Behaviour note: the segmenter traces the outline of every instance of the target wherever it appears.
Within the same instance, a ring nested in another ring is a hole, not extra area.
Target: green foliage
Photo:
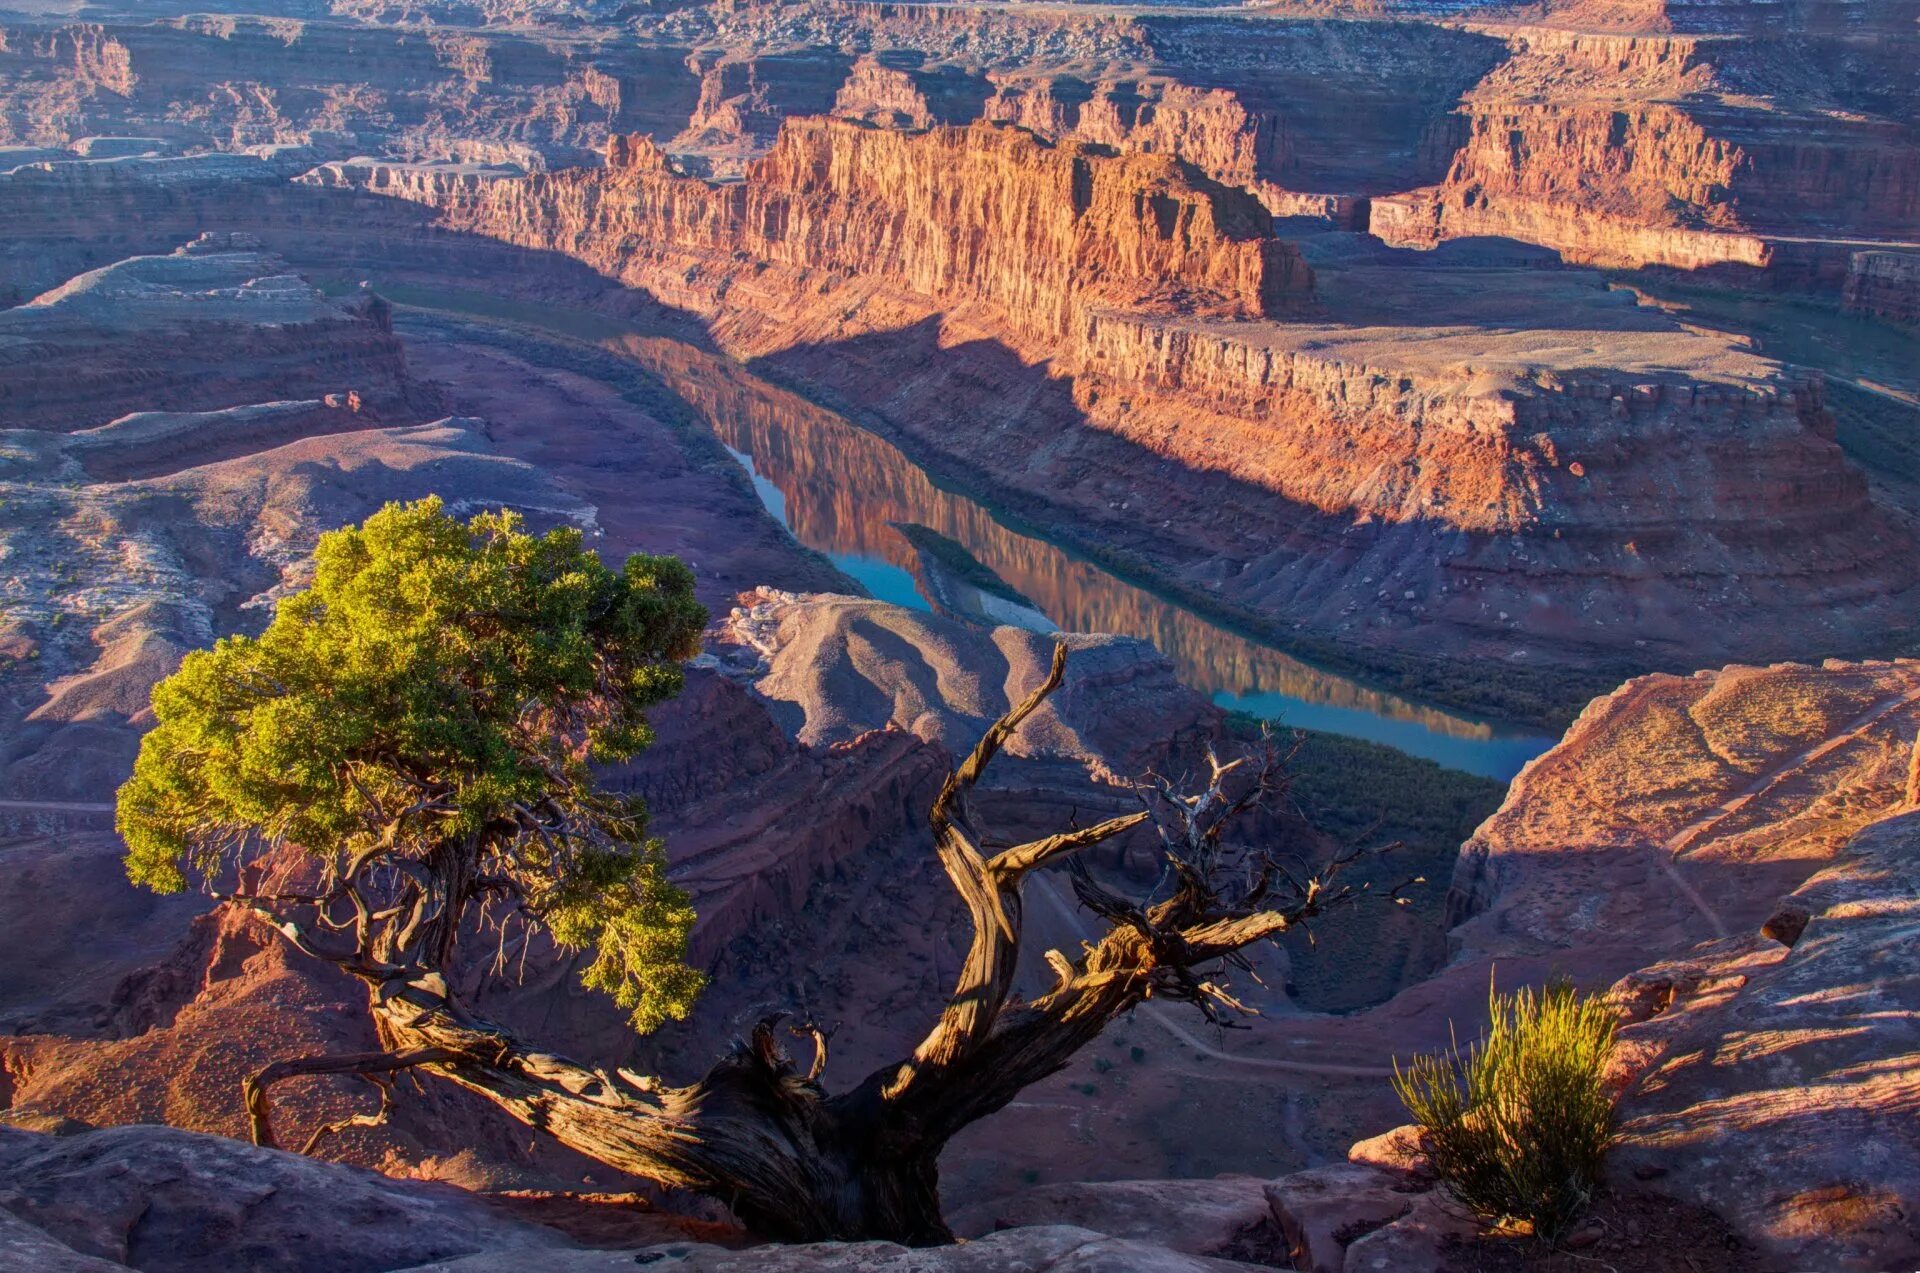
[[[1526,1220],[1540,1238],[1555,1242],[1590,1204],[1614,1130],[1614,1109],[1600,1082],[1615,1031],[1615,1019],[1601,1001],[1579,995],[1569,983],[1557,982],[1536,993],[1528,988],[1507,996],[1489,993],[1490,1028],[1477,1046],[1416,1058],[1404,1071],[1395,1063],[1394,1090],[1427,1135],[1432,1162],[1442,1181],[1469,1207],[1494,1220]]]
[[[1349,1012],[1383,1001],[1445,959],[1444,910],[1446,887],[1461,845],[1500,804],[1506,784],[1456,771],[1367,741],[1303,730],[1301,747],[1289,765],[1290,795],[1311,824],[1343,844],[1370,846],[1399,843],[1395,852],[1362,859],[1345,873],[1343,881],[1383,891],[1412,878],[1427,881],[1404,889],[1407,906],[1367,905],[1336,911],[1281,939],[1292,961],[1287,978],[1296,1001],[1314,1011]],[[1251,738],[1259,723],[1236,717],[1234,727]]]
[[[152,693],[156,722],[118,799],[130,878],[163,893],[184,888],[190,871],[213,875],[243,851],[278,842],[299,845],[336,872],[359,857],[425,860],[456,845],[483,871],[506,879],[561,943],[595,949],[586,984],[613,994],[642,1030],[686,1012],[700,979],[681,964],[692,914],[684,896],[668,882],[662,845],[647,837],[644,805],[596,790],[588,761],[626,759],[651,741],[644,710],[676,694],[706,619],[688,570],[674,558],[634,555],[619,572],[605,566],[571,526],[533,536],[510,511],[459,521],[431,499],[387,506],[364,522],[320,537],[311,587],[284,599],[261,637],[224,637],[213,649],[194,653]]]

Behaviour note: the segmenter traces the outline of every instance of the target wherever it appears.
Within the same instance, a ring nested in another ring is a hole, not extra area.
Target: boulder
[[[1265,1186],[1265,1196],[1285,1237],[1294,1267],[1314,1273],[1343,1273],[1349,1247],[1368,1234],[1409,1214],[1418,1195],[1411,1192],[1405,1176],[1350,1162],[1316,1168],[1286,1176]]]
[[[373,1273],[486,1250],[518,1261],[531,1251],[568,1249],[570,1242],[552,1229],[513,1220],[454,1187],[392,1179],[364,1170],[166,1127],[133,1125],[56,1138],[0,1127],[0,1213],[26,1229],[22,1243],[40,1240],[75,1251],[75,1270],[130,1264],[148,1273],[197,1273],[210,1269],[243,1269],[251,1273]],[[13,1242],[11,1224],[0,1241]]]
[[[1431,1179],[1433,1174],[1424,1139],[1425,1133],[1417,1124],[1407,1124],[1355,1143],[1349,1149],[1348,1162],[1421,1179]]]
[[[0,1268],[47,1273],[111,1273],[127,1266],[79,1253],[5,1210],[0,1209]]]
[[[1208,1180],[1139,1180],[1048,1184],[999,1201],[971,1206],[952,1218],[955,1232],[968,1237],[1032,1226],[1075,1226],[1118,1238],[1148,1242],[1191,1255],[1228,1256],[1274,1247],[1274,1219],[1264,1182],[1254,1177],[1230,1177]]]
[[[1346,1250],[1341,1273],[1443,1273],[1449,1267],[1449,1248],[1475,1237],[1482,1227],[1467,1209],[1440,1190],[1412,1195],[1408,1211],[1399,1218],[1356,1239]]]

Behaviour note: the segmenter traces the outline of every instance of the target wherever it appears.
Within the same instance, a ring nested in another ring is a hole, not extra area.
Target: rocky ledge
[[[11,428],[77,430],[106,424],[124,414],[163,403],[175,411],[215,410],[255,403],[329,398],[377,420],[384,413],[404,416],[431,406],[430,397],[408,383],[401,348],[391,329],[385,304],[369,293],[334,301],[244,235],[209,235],[169,255],[135,257],[89,271],[13,309],[0,311],[0,405]]]

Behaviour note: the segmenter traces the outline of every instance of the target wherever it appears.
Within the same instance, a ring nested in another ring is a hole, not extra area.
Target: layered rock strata
[[[392,335],[384,303],[368,293],[342,302],[329,299],[272,255],[223,240],[199,243],[168,256],[137,257],[92,271],[11,310],[0,311],[0,406],[10,427],[73,430],[102,426],[122,415],[161,402],[176,410],[215,410],[269,400],[327,399],[378,420],[383,413],[405,414],[431,405],[407,380],[401,347]]]
[[[428,32],[325,18],[315,20],[212,12],[145,21],[10,23],[0,30],[0,139],[54,145],[98,133],[135,132],[185,145],[231,149],[264,144],[314,144],[333,154],[352,153],[349,147],[382,143],[407,156],[543,163],[586,159],[613,132],[643,129],[668,137],[686,126],[702,90],[684,47],[611,43],[580,33],[453,29]]]
[[[1370,226],[1389,241],[1424,245],[1449,237],[1506,236],[1557,248],[1570,260],[1631,268],[1653,264],[1691,271],[1733,267],[1733,275],[1836,291],[1858,240],[1911,240],[1920,235],[1920,148],[1912,135],[1912,104],[1880,90],[1894,78],[1849,35],[1747,32],[1740,35],[1616,34],[1524,26],[1506,32],[1512,56],[1461,100],[1465,135],[1438,185],[1378,201]],[[1882,39],[1911,49],[1911,33],[1887,21]]]
[[[724,344],[862,419],[902,433],[936,464],[1027,500],[1090,541],[1190,579],[1214,603],[1366,642],[1454,653],[1479,641],[1508,653],[1520,632],[1555,650],[1610,650],[1631,661],[1837,647],[1906,626],[1914,569],[1903,524],[1879,511],[1834,442],[1819,384],[1609,292],[1593,277],[1451,267],[1333,252],[1314,298],[1326,321],[1274,321],[1306,306],[1309,271],[1297,250],[1271,237],[1255,204],[1163,156],[1109,153],[985,126],[902,134],[839,121],[794,122],[742,183],[717,186],[677,175],[644,139],[620,144],[612,168],[480,181],[379,164],[323,165],[302,182],[387,192],[439,208],[443,225],[566,254],[708,320]],[[1705,630],[1693,619],[1704,600],[1770,618],[1733,632]],[[1354,572],[1380,594],[1367,614],[1356,613]]]
[[[1849,311],[1886,319],[1911,326],[1920,326],[1920,252],[1869,251],[1855,254],[1850,261],[1843,301]]]
[[[737,253],[783,270],[797,287],[842,276],[886,275],[897,287],[950,304],[981,303],[997,307],[1033,339],[1063,340],[1091,309],[1179,305],[1184,313],[1238,317],[1281,313],[1310,299],[1311,273],[1292,246],[1271,237],[1258,204],[1161,156],[1112,156],[1077,145],[1050,147],[1017,130],[980,126],[906,135],[823,118],[789,123],[777,144],[740,185],[714,186],[672,174],[661,150],[640,138],[618,146],[605,177],[584,169],[483,186],[451,221],[532,245],[558,247],[635,282],[682,273],[686,300],[711,310]],[[325,164],[302,181],[359,186],[365,167]],[[441,201],[443,183],[398,194]]]

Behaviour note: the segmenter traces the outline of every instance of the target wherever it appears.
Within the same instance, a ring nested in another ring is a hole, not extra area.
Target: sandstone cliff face
[[[1573,260],[1629,267],[1651,264],[1693,269],[1722,265],[1779,267],[1765,238],[1911,238],[1920,222],[1920,152],[1910,135],[1910,106],[1866,86],[1880,77],[1861,66],[1852,41],[1802,37],[1790,47],[1761,35],[1729,41],[1674,35],[1617,35],[1521,27],[1509,35],[1512,57],[1465,96],[1460,107],[1468,130],[1442,182],[1428,190],[1393,197],[1376,210],[1375,229],[1391,241],[1421,244],[1448,237],[1504,235],[1553,246]],[[1897,43],[1909,38],[1890,25],[1885,38]]]
[[[700,94],[684,130],[669,143],[672,150],[700,165],[709,176],[737,176],[746,162],[768,150],[786,117],[826,114],[849,71],[847,58],[824,50],[799,54],[740,58],[698,53],[689,56],[688,67],[700,77]]]
[[[1084,139],[1119,149],[1172,154],[1226,184],[1252,188],[1272,177],[1287,161],[1287,144],[1280,119],[1272,113],[1251,112],[1232,90],[1199,88],[1164,79],[1087,83],[1067,77],[1053,77],[1026,83],[1003,77],[985,108],[985,117],[1016,124],[1044,137]]]
[[[742,183],[716,186],[673,174],[657,147],[622,142],[609,169],[486,181],[369,164],[323,165],[303,182],[383,191],[439,207],[444,224],[562,253],[708,319],[722,342],[893,428],[940,465],[1071,515],[1081,532],[1187,575],[1246,614],[1309,619],[1322,630],[1438,652],[1526,632],[1547,645],[1785,654],[1838,611],[1808,614],[1789,595],[1843,609],[1856,636],[1904,622],[1896,595],[1914,583],[1903,525],[1879,511],[1835,444],[1819,385],[1700,332],[1688,332],[1582,276],[1411,269],[1361,256],[1330,258],[1317,296],[1328,321],[1272,321],[1303,301],[1308,270],[1296,251],[1261,228],[1258,206],[1160,155],[1107,153],[986,125],[909,134],[837,121],[794,122]],[[1703,597],[1772,617],[1727,644],[1694,621]],[[1350,570],[1380,591],[1371,614],[1356,617]]]
[[[740,254],[779,269],[797,291],[808,280],[885,274],[895,285],[946,304],[993,304],[1032,339],[1061,340],[1093,305],[1147,306],[1175,301],[1192,312],[1239,316],[1279,312],[1307,295],[1312,275],[1294,249],[1271,237],[1253,200],[1196,177],[1168,157],[1110,157],[1073,145],[1049,147],[1020,132],[986,126],[908,134],[830,120],[790,122],[777,144],[740,185],[713,186],[667,172],[658,153],[624,143],[607,175],[573,171],[463,189],[448,223],[534,246],[558,248],[635,283],[679,275],[675,297],[715,305]],[[409,186],[350,165],[328,165],[302,180],[325,184],[381,185],[401,196],[443,203],[448,186],[437,177]]]
[[[1738,276],[1831,290],[1845,271],[1838,248],[1805,267],[1805,238],[1911,239],[1920,220],[1920,152],[1912,140],[1911,32],[1884,6],[1814,5],[1790,19],[1762,20],[1725,6],[1549,6],[1542,25],[1445,28],[1417,4],[1411,21],[1355,21],[1374,7],[1337,6],[1346,20],[1063,14],[819,3],[719,14],[696,10],[638,20],[635,42],[617,47],[555,31],[431,27],[421,32],[283,18],[186,17],[155,24],[19,25],[0,38],[0,140],[67,142],[93,132],[142,132],[192,146],[300,142],[340,155],[376,142],[398,156],[511,162],[532,168],[579,161],[611,135],[638,129],[666,142],[691,172],[733,178],[768,148],[783,118],[828,112],[892,127],[1011,120],[1044,136],[1174,155],[1220,181],[1254,190],[1272,211],[1364,227],[1369,197],[1383,200],[1373,227],[1398,243],[1500,234],[1549,245],[1580,261],[1622,266],[1725,267]]]
[[[925,58],[909,51],[862,57],[837,92],[833,114],[877,125],[907,128],[929,128],[938,125],[963,125],[981,117],[991,89],[986,77],[959,67],[925,65]]]

